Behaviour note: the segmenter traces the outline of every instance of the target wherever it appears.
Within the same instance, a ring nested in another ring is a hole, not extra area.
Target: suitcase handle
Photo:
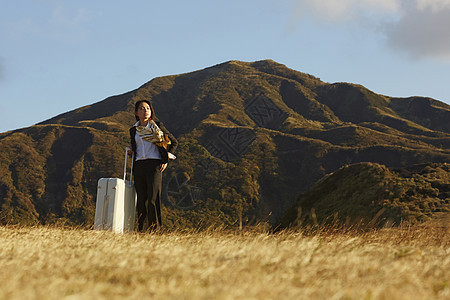
[[[126,147],[125,150],[125,154],[124,171],[124,175],[123,180],[126,181],[126,175],[127,165],[128,151],[131,150],[129,147]],[[132,182],[133,174],[134,156],[134,152],[133,150],[132,156],[132,160],[130,172],[130,177],[129,184],[133,183]]]

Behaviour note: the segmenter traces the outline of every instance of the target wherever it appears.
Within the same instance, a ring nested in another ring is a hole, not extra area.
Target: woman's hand
[[[167,163],[163,164],[160,164],[160,171],[161,173],[166,169],[167,165]]]

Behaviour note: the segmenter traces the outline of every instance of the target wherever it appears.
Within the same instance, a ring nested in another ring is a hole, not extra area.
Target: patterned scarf
[[[156,145],[157,146],[167,148],[167,145],[172,143],[171,142],[167,135],[161,130],[160,129],[153,120],[150,120],[150,127],[144,126],[136,126],[136,131],[141,138]]]

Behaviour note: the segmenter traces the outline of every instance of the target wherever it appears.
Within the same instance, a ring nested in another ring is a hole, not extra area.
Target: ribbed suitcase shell
[[[94,230],[111,230],[117,233],[121,233],[129,231],[133,231],[135,222],[136,200],[136,195],[134,186],[131,181],[132,175],[130,175],[130,182],[125,180],[126,166],[126,161],[127,155],[125,158],[124,179],[114,178],[100,178],[98,182],[96,205],[94,228]]]

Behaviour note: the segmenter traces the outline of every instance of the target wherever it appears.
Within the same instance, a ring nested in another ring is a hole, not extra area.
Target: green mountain
[[[60,115],[31,127],[0,134],[0,223],[59,223],[92,225],[94,216],[97,180],[102,177],[122,177],[124,149],[128,142],[128,130],[135,122],[133,112],[135,101],[142,99],[152,100],[157,116],[178,139],[180,144],[176,154],[178,159],[170,163],[163,176],[164,222],[170,227],[188,226],[195,227],[222,224],[227,226],[248,225],[267,221],[273,225],[295,204],[298,196],[305,193],[320,179],[346,165],[363,162],[372,162],[391,168],[403,168],[426,163],[444,163],[450,161],[450,106],[436,100],[420,97],[394,98],[374,93],[359,85],[344,83],[328,84],[313,76],[296,71],[270,60],[250,62],[231,61],[190,73],[156,78],[137,89]]]

